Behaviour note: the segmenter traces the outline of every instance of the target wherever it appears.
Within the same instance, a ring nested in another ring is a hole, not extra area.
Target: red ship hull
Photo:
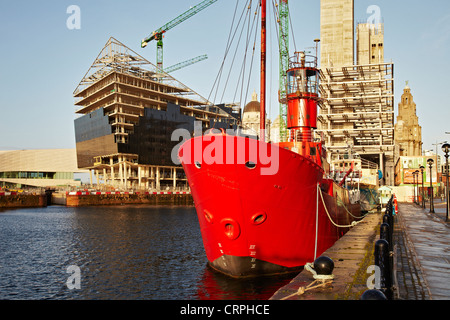
[[[189,140],[181,146],[179,155],[190,185],[198,217],[205,250],[209,263],[214,269],[234,277],[257,276],[299,271],[306,263],[311,262],[336,242],[349,229],[341,227],[349,225],[360,216],[359,204],[349,204],[347,189],[340,187],[331,180],[323,179],[324,169],[310,158],[272,144],[243,137],[220,134],[197,137]]]

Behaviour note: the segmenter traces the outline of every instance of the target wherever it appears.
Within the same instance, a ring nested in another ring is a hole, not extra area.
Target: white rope
[[[321,287],[324,287],[332,282],[334,278],[334,274],[328,275],[318,275],[316,271],[315,271],[313,267],[313,263],[306,263],[304,267],[307,270],[312,273],[315,280],[308,285],[304,286],[298,288],[297,292],[283,298],[280,300],[286,300],[297,295],[303,295],[306,291]],[[339,225],[334,222],[331,217],[327,209],[319,184],[317,186],[317,191],[321,197],[322,203],[329,219],[336,227],[340,227],[345,228],[354,226],[358,224],[363,221],[355,221],[348,225]],[[316,217],[316,228],[315,251],[315,256],[317,251],[318,229],[318,195],[317,196]],[[348,211],[344,204],[344,208]],[[353,215],[349,212],[353,217]]]
[[[332,223],[334,225],[337,227],[344,228],[352,227],[355,226],[361,222],[363,221],[354,221],[349,225],[339,225],[334,222],[331,217],[328,211],[325,203],[323,197],[321,190],[318,190],[318,191],[320,194],[322,202],[329,219]],[[318,189],[320,189],[319,187],[318,185]]]
[[[318,213],[319,201],[319,197],[318,193],[321,192],[320,189],[319,184],[317,184],[316,204],[316,219],[315,236],[315,245],[314,256],[314,260],[316,259],[317,255],[317,251],[318,243],[317,245],[318,237]]]
[[[309,263],[305,264],[305,269],[309,271],[313,274],[313,278],[316,279],[308,285],[306,286],[299,287],[299,289],[294,293],[281,299],[282,300],[286,300],[294,296],[304,294],[306,291],[321,287],[325,287],[326,285],[331,284],[334,278],[334,275],[317,275],[316,271],[313,268],[313,263]]]
[[[315,271],[313,267],[313,263],[306,263],[304,267],[305,267],[306,271],[307,270],[313,274],[313,278],[317,280],[330,280],[334,279],[334,275],[333,274],[329,275],[318,275],[316,271]]]

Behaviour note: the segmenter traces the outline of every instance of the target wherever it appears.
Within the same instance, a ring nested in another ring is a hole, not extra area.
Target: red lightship
[[[261,134],[259,140],[220,132],[214,132],[188,140],[180,147],[179,156],[189,182],[194,200],[206,253],[210,266],[219,271],[233,277],[260,276],[300,271],[306,263],[312,262],[347,232],[352,222],[360,218],[360,204],[350,202],[348,190],[327,177],[329,167],[323,142],[315,138],[312,130],[316,129],[319,76],[316,57],[307,56],[301,51],[290,59],[290,68],[287,72],[288,79],[287,94],[289,140],[278,144],[266,143],[264,133],[265,117],[261,116]],[[265,115],[265,54],[262,54],[261,75],[261,115]],[[262,16],[265,16],[265,0],[262,4]],[[262,32],[264,50],[265,32]]]

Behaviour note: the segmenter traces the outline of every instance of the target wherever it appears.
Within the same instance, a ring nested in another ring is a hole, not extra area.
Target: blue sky
[[[114,37],[149,60],[155,62],[156,45],[152,43],[145,49],[140,48],[140,40],[151,32],[185,11],[191,6],[198,4],[201,0],[171,0],[159,1],[77,0],[9,1],[1,0],[0,5],[0,38],[1,42],[0,59],[1,66],[0,77],[0,150],[50,148],[75,148],[73,121],[76,117],[72,93],[110,36]],[[450,85],[448,78],[450,71],[450,0],[395,0],[355,0],[355,22],[365,22],[370,15],[366,11],[370,5],[379,5],[385,28],[385,60],[392,60],[395,65],[395,112],[407,79],[415,100],[423,137],[424,149],[436,148],[431,144],[450,139],[444,132],[450,132]],[[173,76],[203,96],[208,97],[222,60],[236,1],[232,0],[220,0],[168,32],[164,40],[164,64],[168,66],[204,54],[208,55],[209,59],[175,72]],[[291,54],[294,50],[294,38],[297,50],[313,46],[313,39],[320,37],[320,1],[289,0],[293,27],[291,31]],[[276,99],[278,79],[278,67],[276,39],[274,32],[269,30],[269,44],[273,49],[273,55],[269,56],[268,72],[271,79],[269,86],[270,114],[272,120],[277,114],[278,104]],[[70,15],[66,11],[70,5],[78,5],[81,11],[81,30],[67,29],[66,22]],[[252,82],[251,90],[259,91],[257,79]],[[230,103],[233,95],[226,93],[224,101]],[[273,27],[273,18],[270,18],[269,27]],[[258,72],[256,59],[254,73]],[[250,99],[251,91],[246,99]]]

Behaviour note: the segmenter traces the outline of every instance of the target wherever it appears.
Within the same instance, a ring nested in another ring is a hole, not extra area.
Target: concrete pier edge
[[[289,297],[291,295],[297,292],[300,287],[306,287],[314,281],[313,275],[305,269],[299,274],[288,284],[277,291],[269,300],[281,300],[289,296],[287,300],[358,300],[363,292],[367,289],[367,280],[371,273],[367,273],[368,267],[374,264],[374,244],[378,239],[379,227],[382,221],[382,214],[378,212],[366,215],[362,222],[351,229],[329,249],[321,255],[332,259],[335,267],[333,273],[335,277],[332,283],[325,286],[306,291],[302,294]]]

